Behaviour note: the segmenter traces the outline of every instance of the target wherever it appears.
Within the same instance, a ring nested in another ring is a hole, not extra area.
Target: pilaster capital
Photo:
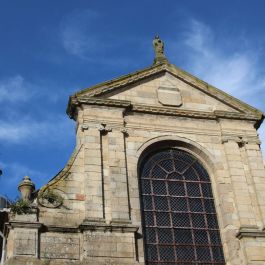
[[[82,124],[81,126],[81,130],[84,131],[89,129],[89,126],[86,124]]]
[[[129,135],[128,129],[126,127],[122,127],[124,128],[121,128],[121,132],[123,133],[125,137],[128,137]]]
[[[258,136],[240,136],[232,134],[223,134],[221,138],[222,143],[233,142],[234,142],[242,146],[246,145],[247,144],[255,144],[260,145],[261,143],[261,142]]]
[[[239,143],[244,144],[245,142],[246,141],[244,137],[233,135],[222,135],[221,139],[222,143],[233,142],[237,143],[238,145]]]
[[[107,133],[112,131],[112,128],[110,127],[105,123],[101,123],[98,127],[98,129],[101,133],[106,134],[107,134]]]

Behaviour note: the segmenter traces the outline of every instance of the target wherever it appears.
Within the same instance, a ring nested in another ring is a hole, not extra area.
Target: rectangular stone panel
[[[35,230],[31,231],[30,229],[16,229],[15,232],[15,247],[14,251],[15,255],[22,255],[35,256],[37,252],[37,231]]]
[[[84,234],[84,252],[86,257],[100,257],[133,258],[134,256],[134,235],[131,233],[107,232],[96,232],[92,231]]]
[[[68,234],[58,233],[45,233],[41,235],[41,251],[40,249],[41,258],[52,259],[73,259],[78,260],[80,257],[80,241],[79,234],[74,234],[66,233]]]

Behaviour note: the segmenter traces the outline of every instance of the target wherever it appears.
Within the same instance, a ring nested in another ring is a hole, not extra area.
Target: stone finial
[[[31,198],[32,193],[35,189],[35,185],[28,176],[25,176],[22,181],[19,185],[18,188],[21,194],[22,199],[25,200],[29,201]]]
[[[160,39],[158,35],[156,35],[153,41],[153,45],[155,53],[154,65],[155,64],[163,62],[168,62],[168,61],[164,53],[164,42]]]

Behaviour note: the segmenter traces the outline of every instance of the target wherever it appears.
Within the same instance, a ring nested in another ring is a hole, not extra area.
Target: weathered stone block
[[[80,258],[80,238],[79,234],[63,233],[43,233],[40,240],[41,244],[40,253],[41,258],[50,259],[64,259],[79,260]]]

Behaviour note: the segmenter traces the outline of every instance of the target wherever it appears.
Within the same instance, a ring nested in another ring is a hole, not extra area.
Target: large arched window
[[[141,164],[140,169],[140,183],[144,238],[145,246],[145,254],[146,264],[151,265],[164,264],[202,264],[206,265],[215,264],[225,264],[212,191],[209,177],[205,169],[196,158],[184,151],[171,148],[150,154]]]

